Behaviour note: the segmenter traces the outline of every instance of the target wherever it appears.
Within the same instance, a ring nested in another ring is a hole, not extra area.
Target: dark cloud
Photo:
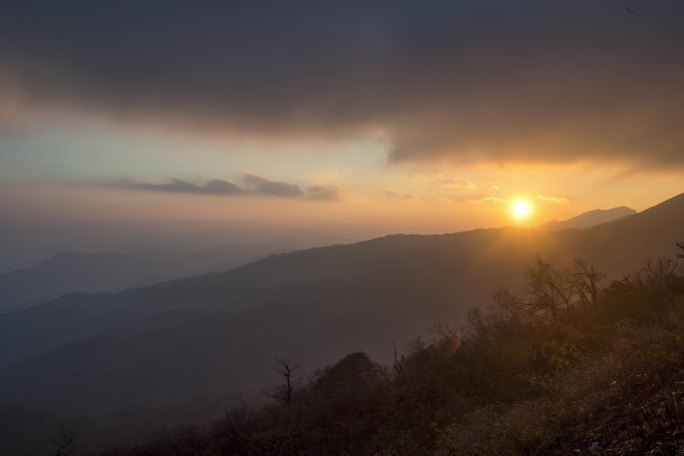
[[[258,135],[339,135],[383,131],[392,144],[391,161],[428,159],[563,162],[587,159],[628,161],[640,166],[684,165],[684,93],[681,89],[684,71],[684,2],[677,0],[630,0],[626,9],[624,0],[524,1],[334,2],[181,2],[175,1],[63,2],[9,1],[0,4],[0,86],[20,91],[26,104],[56,104],[107,110],[122,115]]]
[[[200,185],[177,179],[171,179],[169,182],[157,184],[145,183],[139,183],[124,181],[114,184],[117,187],[133,189],[159,191],[167,192],[186,193],[214,195],[238,195],[245,194],[245,191],[238,186],[231,182],[224,180],[217,179],[209,181],[204,184]]]
[[[242,180],[249,190],[250,193],[257,194],[281,197],[297,198],[304,197],[304,193],[299,186],[290,183],[274,181],[269,180],[262,177],[250,174],[244,174]]]
[[[174,178],[165,183],[149,183],[135,182],[128,180],[122,180],[106,186],[125,189],[209,195],[240,196],[256,195],[309,200],[314,201],[338,201],[342,195],[339,188],[328,185],[315,185],[307,187],[304,192],[298,185],[285,182],[274,181],[252,174],[243,174],[241,178],[242,186],[226,180],[218,179],[211,180],[201,184],[192,183],[184,180]]]

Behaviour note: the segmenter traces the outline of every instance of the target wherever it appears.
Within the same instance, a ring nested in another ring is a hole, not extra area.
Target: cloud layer
[[[183,2],[39,2],[24,0],[3,2],[0,8],[0,96],[16,95],[24,104],[68,106],[222,131],[274,136],[321,135],[359,135],[381,131],[391,143],[391,161],[437,160],[517,162],[625,161],[641,167],[684,166],[684,91],[680,90],[684,74],[684,2],[676,0],[535,1],[389,2]],[[272,188],[266,184],[264,192],[296,192],[295,188]]]
[[[150,191],[207,195],[234,196],[252,196],[256,195],[308,200],[313,201],[338,201],[341,196],[341,190],[335,186],[325,185],[315,185],[309,186],[302,190],[298,185],[285,182],[274,181],[252,174],[243,174],[241,179],[242,185],[238,185],[230,181],[221,179],[213,179],[201,184],[198,184],[175,178],[163,183],[154,183],[134,182],[127,180],[123,180],[107,185],[115,188]]]

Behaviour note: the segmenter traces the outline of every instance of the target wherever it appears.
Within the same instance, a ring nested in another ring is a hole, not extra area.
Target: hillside
[[[264,246],[224,246],[215,248],[189,252],[159,251],[148,251],[129,253],[85,253],[63,252],[33,267],[16,270],[0,275],[0,313],[29,307],[38,303],[53,300],[64,294],[72,292],[115,292],[129,288],[147,285],[164,280],[191,276],[212,271],[225,271],[254,260],[259,259],[274,251]]]
[[[221,397],[240,391],[248,391],[274,381],[273,359],[286,355],[300,363],[304,372],[358,350],[383,363],[392,360],[392,339],[402,346],[425,331],[437,320],[462,325],[468,309],[489,303],[493,291],[499,286],[519,287],[525,266],[538,255],[563,265],[579,255],[595,261],[614,278],[627,271],[648,255],[671,254],[684,229],[684,195],[679,195],[639,214],[584,230],[545,231],[502,228],[432,236],[396,235],[350,245],[340,245],[272,256],[224,273],[214,273],[111,294],[72,294],[32,308],[0,316],[0,404],[12,404],[64,414],[108,415],[123,409],[167,404],[200,394]]]
[[[523,294],[499,293],[490,307],[471,311],[463,332],[439,325],[429,339],[416,339],[386,367],[375,363],[363,352],[352,353],[306,377],[299,376],[297,365],[285,358],[277,361],[281,379],[264,392],[270,400],[264,404],[242,404],[227,410],[221,420],[194,424],[143,444],[106,453],[111,456],[202,454],[315,456],[325,454],[365,456],[388,455],[566,455],[570,454],[671,455],[684,453],[684,371],[682,361],[684,318],[684,280],[673,257],[641,262],[630,276],[618,281],[606,282],[601,271],[580,260],[565,270],[543,261],[535,261],[526,269]],[[597,293],[587,300],[590,289]]]
[[[554,220],[543,224],[538,227],[540,229],[553,231],[557,231],[567,229],[579,229],[588,228],[599,224],[611,222],[622,218],[636,214],[636,210],[622,206],[606,210],[598,209],[586,212],[569,219],[561,221]]]

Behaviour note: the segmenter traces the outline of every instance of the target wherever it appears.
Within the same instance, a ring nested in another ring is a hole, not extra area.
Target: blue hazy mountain
[[[63,252],[33,267],[15,270],[0,275],[0,312],[20,309],[39,303],[55,299],[64,294],[72,292],[114,292],[176,278],[192,276],[211,271],[225,271],[235,267],[261,258],[275,251],[275,247],[263,246],[221,246],[203,250],[183,252],[152,250],[129,253],[85,253]]]

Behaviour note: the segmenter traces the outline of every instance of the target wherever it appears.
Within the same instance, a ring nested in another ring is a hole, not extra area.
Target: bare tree
[[[251,412],[247,407],[245,403],[241,399],[239,406],[233,408],[229,410],[224,408],[224,413],[226,424],[226,432],[228,440],[232,446],[242,449],[245,449],[249,447],[251,438],[249,423],[252,418]]]
[[[495,311],[502,314],[505,319],[513,321],[518,324],[522,324],[527,318],[531,312],[530,305],[510,292],[509,288],[501,287],[493,294],[492,299]]]
[[[439,347],[447,352],[452,354],[458,351],[462,347],[463,341],[461,334],[447,323],[445,323],[438,320],[428,329],[433,334],[434,338],[432,345],[436,347]]]
[[[654,259],[650,258],[644,261],[641,267],[629,276],[629,280],[631,285],[642,294],[649,297],[653,303],[658,303],[665,306],[672,298],[674,292],[675,284],[678,278],[679,263],[677,258],[671,257],[658,257]]]
[[[570,278],[575,292],[579,297],[581,301],[585,306],[590,303],[594,306],[598,304],[599,295],[603,284],[606,278],[606,273],[598,269],[595,264],[586,260],[581,257],[574,259],[574,264],[570,272]]]
[[[550,263],[538,258],[527,268],[526,275],[527,277],[525,289],[530,298],[530,303],[535,311],[549,314],[554,322],[558,322],[558,314],[562,307],[569,309],[574,291],[567,271],[557,269]]]
[[[290,359],[286,358],[277,358],[276,361],[277,365],[275,369],[279,374],[283,376],[284,383],[265,390],[265,394],[269,397],[283,403],[290,411],[292,408],[292,401],[294,390],[294,372],[299,366],[292,363]]]
[[[677,257],[679,258],[683,258],[684,259],[684,242],[678,242],[677,245],[682,251],[683,253],[677,253]]]
[[[281,384],[266,390],[265,393],[268,397],[280,402],[285,406],[288,412],[288,433],[291,452],[293,456],[299,456],[298,443],[298,435],[300,416],[300,411],[294,402],[295,384],[294,372],[299,366],[294,364],[288,357],[276,358],[277,365],[275,369],[283,378],[284,382]]]
[[[473,335],[481,339],[486,340],[491,338],[490,318],[486,315],[477,307],[472,307],[467,314],[467,323],[466,327],[469,334]]]
[[[401,381],[405,380],[404,363],[405,356],[402,354],[399,358],[396,342],[392,340],[394,355],[393,368],[397,379]]]

